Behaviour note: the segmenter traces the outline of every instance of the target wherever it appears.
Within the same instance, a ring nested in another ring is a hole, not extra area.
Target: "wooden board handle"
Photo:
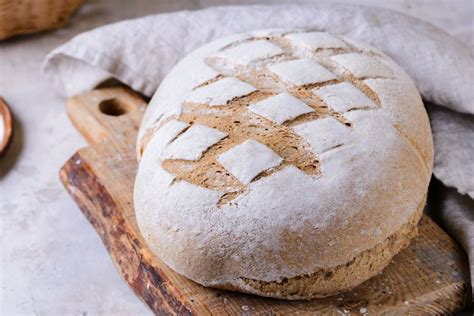
[[[94,145],[106,141],[110,141],[119,140],[123,138],[130,140],[130,133],[136,134],[144,111],[146,107],[146,101],[137,93],[123,87],[113,87],[93,90],[89,93],[82,94],[69,99],[67,105],[67,111],[70,118],[73,123],[89,144]]]

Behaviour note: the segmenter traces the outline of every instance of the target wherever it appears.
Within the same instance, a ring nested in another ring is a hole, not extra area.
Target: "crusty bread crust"
[[[137,143],[137,151],[140,162],[135,185],[134,199],[138,225],[146,241],[157,256],[175,271],[205,286],[224,288],[284,299],[307,299],[327,296],[352,288],[380,272],[416,233],[416,225],[421,215],[432,170],[433,148],[429,121],[420,96],[414,84],[404,71],[387,56],[373,48],[328,33],[285,30],[267,30],[231,36],[206,45],[184,58],[166,77],[150,103],[141,126]]]
[[[427,197],[420,205],[408,223],[404,224],[394,233],[379,244],[372,248],[364,251],[346,263],[332,268],[320,269],[311,274],[294,277],[277,282],[266,282],[245,278],[241,278],[231,283],[215,286],[218,288],[235,291],[245,292],[267,297],[288,299],[289,300],[304,300],[318,298],[322,298],[350,290],[367,280],[380,273],[390,262],[393,257],[410,244],[411,240],[418,235],[418,223],[421,218]]]

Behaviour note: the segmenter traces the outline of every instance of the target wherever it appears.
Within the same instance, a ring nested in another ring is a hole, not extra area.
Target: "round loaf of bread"
[[[307,299],[331,295],[354,287],[380,272],[400,250],[404,248],[417,233],[417,223],[421,216],[432,171],[433,147],[429,121],[417,89],[407,74],[388,57],[374,48],[346,38],[322,32],[291,30],[265,30],[230,36],[210,43],[188,55],[170,71],[151,100],[140,129],[137,146],[140,163],[135,185],[134,200],[138,225],[151,250],[173,270],[203,285],[286,299]]]

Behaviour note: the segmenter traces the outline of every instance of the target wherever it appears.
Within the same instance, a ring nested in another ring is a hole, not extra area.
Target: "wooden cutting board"
[[[420,234],[408,248],[399,253],[382,273],[349,292],[329,298],[309,301],[285,301],[205,288],[179,275],[171,270],[152,254],[141,236],[136,224],[132,198],[133,185],[137,166],[134,147],[137,132],[146,104],[143,98],[123,86],[96,90],[70,99],[67,108],[70,119],[90,145],[74,154],[60,170],[60,177],[65,187],[102,239],[118,271],[137,295],[157,314],[209,315],[238,314],[353,314],[446,314],[462,308],[466,301],[469,276],[466,256],[457,244],[429,218],[424,216],[419,225]]]

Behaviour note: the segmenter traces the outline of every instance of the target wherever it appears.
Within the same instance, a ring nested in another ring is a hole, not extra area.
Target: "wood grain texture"
[[[458,245],[428,217],[424,216],[419,225],[420,234],[409,247],[397,255],[383,272],[349,292],[328,298],[309,301],[286,301],[205,288],[172,271],[151,253],[139,232],[136,224],[132,198],[134,180],[137,167],[135,156],[135,141],[138,128],[146,103],[138,95],[123,87],[116,87],[93,91],[70,99],[67,107],[70,118],[91,146],[80,150],[64,164],[60,172],[61,180],[82,211],[101,237],[118,271],[138,296],[157,314],[201,315],[246,314],[326,314],[331,315],[350,314],[355,315],[364,314],[391,315],[414,314],[445,315],[462,308],[465,304],[469,277],[465,255]],[[104,102],[110,105],[109,111],[114,114],[125,113],[119,116],[112,116],[101,113],[100,108],[104,109]],[[114,105],[119,109],[114,112]]]

